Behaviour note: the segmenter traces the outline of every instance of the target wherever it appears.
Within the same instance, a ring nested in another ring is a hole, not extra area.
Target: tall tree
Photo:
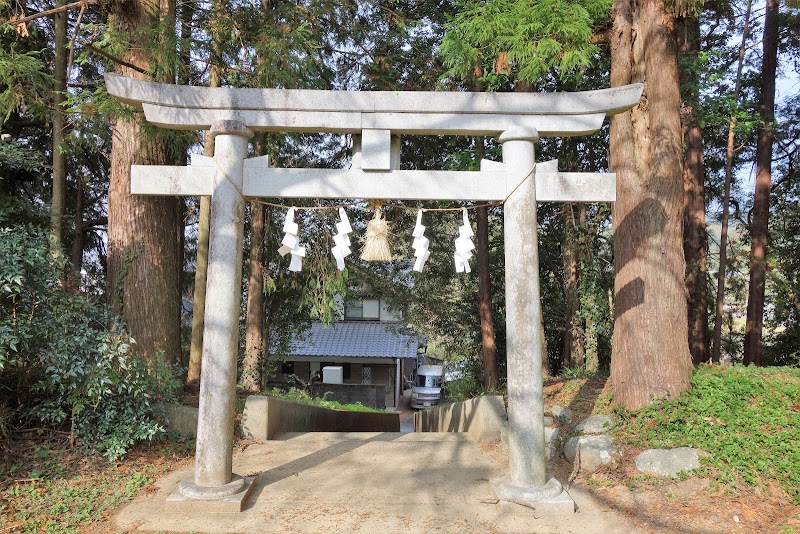
[[[676,396],[689,387],[692,367],[688,346],[687,316],[684,279],[685,265],[681,243],[683,207],[680,98],[675,31],[675,11],[663,0],[615,0],[612,11],[613,29],[611,40],[611,86],[645,82],[646,88],[639,106],[612,118],[610,134],[610,168],[617,174],[617,199],[614,209],[615,314],[611,372],[615,403],[630,409],[641,408],[659,398]]]
[[[767,0],[764,24],[763,47],[759,114],[761,122],[756,149],[756,180],[751,229],[751,243],[750,276],[744,348],[744,364],[761,365],[762,336],[764,313],[766,258],[768,239],[769,208],[772,179],[772,153],[775,123],[775,99],[779,28],[778,22],[779,10],[779,0]]]
[[[254,201],[251,205],[249,272],[247,286],[247,304],[245,346],[241,383],[244,390],[255,391],[261,389],[261,365],[263,345],[263,336],[265,316],[264,281],[264,249],[263,245],[265,234],[265,206]]]
[[[177,362],[180,354],[179,282],[178,277],[179,245],[176,227],[178,204],[174,197],[151,197],[130,194],[130,168],[132,164],[160,165],[176,163],[174,142],[157,138],[152,128],[145,126],[142,115],[138,113],[131,117],[120,116],[114,121],[111,157],[111,179],[108,198],[108,243],[109,295],[113,310],[125,318],[140,355],[151,359],[163,351],[165,362]],[[140,79],[150,79],[149,73],[162,82],[174,81],[172,64],[164,57],[161,64],[149,55],[155,50],[168,55],[174,52],[174,28],[175,0],[160,0],[156,2],[134,0],[112,4],[109,25],[117,34],[127,39],[126,50],[122,58],[127,64],[116,67],[119,74]]]
[[[476,207],[476,235],[477,241],[476,256],[479,274],[478,284],[479,288],[478,302],[481,331],[482,373],[483,389],[488,390],[495,389],[499,386],[497,369],[496,342],[493,320],[491,275],[490,264],[488,206],[483,205]],[[485,141],[483,137],[476,138],[477,160],[479,164],[485,155]],[[481,90],[480,84],[476,84],[474,88],[477,92]]]
[[[680,72],[682,97],[683,175],[684,216],[683,221],[683,247],[686,264],[686,279],[688,322],[688,341],[693,363],[697,365],[709,359],[708,341],[708,295],[706,277],[707,265],[706,256],[707,240],[706,235],[703,135],[699,120],[699,100],[700,70],[697,65],[700,48],[700,22],[697,16],[690,15],[677,18],[677,30],[678,46],[684,65]]]
[[[67,46],[67,11],[62,11],[54,15],[54,46],[55,50],[54,65],[54,77],[55,83],[53,91],[52,147],[53,167],[52,191],[50,217],[50,238],[54,252],[60,253],[62,245],[66,197],[67,170],[66,165],[67,159],[64,150],[64,143],[66,131],[66,114],[63,108],[67,87],[67,65],[68,61]],[[59,0],[56,7],[63,7],[65,0]]]
[[[481,3],[462,1],[455,2],[458,13],[448,22],[440,50],[452,76],[466,80],[475,80],[490,90],[505,89],[512,85],[515,92],[528,92],[533,90],[535,84],[549,78],[568,79],[577,71],[590,66],[598,49],[592,42],[592,27],[607,14],[610,2],[606,0],[595,0],[540,2],[518,2],[511,0],[491,0]],[[542,374],[550,375],[550,362],[543,334]]]
[[[496,348],[495,334],[492,319],[492,291],[490,273],[488,218],[488,207],[481,206],[476,209],[477,247],[477,259],[479,274],[479,312],[481,328],[482,348],[482,369],[483,387],[487,390],[498,388]]]
[[[210,228],[211,196],[201,196],[199,206],[199,212],[198,229],[193,296],[193,307],[189,362],[187,376],[187,383],[199,380],[201,375],[202,350],[206,299],[206,290]],[[220,87],[220,68],[215,64],[210,67],[209,87]],[[205,138],[204,154],[209,157],[214,157],[214,139],[207,130]]]
[[[572,203],[568,203],[563,206],[564,228],[564,241],[562,247],[562,251],[564,267],[564,292],[565,296],[564,333],[562,338],[563,362],[563,368],[573,367],[584,368],[586,361],[584,337],[580,314],[580,268],[582,261],[586,223],[586,205]]]
[[[728,263],[728,247],[729,209],[735,150],[735,139],[738,114],[736,108],[738,106],[742,87],[742,74],[750,27],[750,20],[752,8],[752,0],[747,0],[741,41],[738,52],[738,59],[733,98],[733,104],[734,108],[731,112],[729,122],[726,148],[725,169],[722,200],[721,231],[719,251],[719,261],[717,281],[717,292],[715,304],[715,315],[711,359],[715,363],[719,363],[721,358],[722,324],[725,299],[726,278]]]

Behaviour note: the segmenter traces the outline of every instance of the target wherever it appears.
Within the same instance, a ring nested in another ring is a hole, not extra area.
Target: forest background
[[[800,181],[797,170],[800,120],[796,79],[800,26],[796,4],[737,2],[567,1],[211,2],[89,1],[73,3],[0,2],[0,251],[0,434],[36,424],[65,426],[87,446],[115,458],[134,442],[159,433],[152,402],[199,378],[209,200],[130,196],[130,164],[186,164],[190,153],[213,154],[213,141],[202,132],[159,131],[105,94],[103,72],[187,85],[351,90],[582,91],[642,81],[647,84],[642,103],[592,136],[543,140],[537,148],[539,161],[558,158],[561,171],[617,171],[619,193],[616,205],[541,204],[538,223],[547,372],[555,374],[611,372],[615,403],[633,410],[688,389],[692,363],[717,362],[798,366],[800,360]],[[469,206],[479,248],[472,275],[455,275],[450,250],[460,219],[450,211],[426,214],[432,254],[423,274],[411,273],[413,211],[385,206],[394,234],[394,261],[377,264],[353,260],[339,273],[329,252],[335,213],[323,210],[302,211],[302,233],[310,251],[302,273],[292,274],[276,252],[285,209],[255,202],[248,204],[241,341],[241,388],[259,390],[266,376],[266,354],[283,354],[290,338],[314,320],[335,320],[335,297],[366,285],[404,311],[406,322],[428,338],[430,350],[464,371],[463,396],[502,388],[505,362],[502,207]],[[347,136],[258,134],[251,143],[252,155],[269,155],[273,166],[338,168],[349,165],[351,140]],[[468,170],[501,155],[495,138],[403,137],[402,168]],[[349,210],[356,227],[363,229],[371,213],[366,203]]]

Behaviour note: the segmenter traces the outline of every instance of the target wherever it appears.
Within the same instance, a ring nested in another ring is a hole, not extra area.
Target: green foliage
[[[780,165],[779,172],[784,176],[779,183],[771,210],[769,264],[767,271],[767,297],[772,305],[768,308],[765,320],[765,341],[762,361],[768,365],[800,365],[800,181],[797,166],[798,155],[794,154],[790,160]],[[800,115],[795,114],[792,120],[785,126],[795,131],[800,124]],[[787,130],[783,135],[792,138],[797,143],[796,135]],[[796,97],[792,102],[795,108],[800,102],[800,97]]]
[[[559,0],[489,0],[480,2],[456,1],[457,13],[447,25],[440,51],[451,74],[464,79],[476,79],[495,89],[508,80],[539,81],[554,69],[562,78],[589,66],[598,48],[591,43],[593,25],[609,16],[611,4],[610,0],[587,0],[581,1]]]
[[[266,392],[269,396],[297,403],[326,408],[333,409],[350,411],[383,413],[383,410],[376,409],[365,406],[359,402],[348,404],[343,404],[337,401],[327,399],[331,392],[326,392],[322,398],[313,397],[306,391],[292,387],[285,391],[279,388],[275,388]]]
[[[483,390],[483,385],[481,381],[482,371],[482,367],[479,361],[474,359],[463,363],[460,367],[461,374],[458,378],[445,382],[444,389],[444,394],[447,400],[453,402],[457,402],[464,401],[485,394],[491,394],[495,392],[488,392]]]
[[[633,413],[621,413],[623,421],[618,430],[625,439],[637,446],[663,448],[686,446],[699,448],[708,453],[705,463],[711,466],[722,483],[734,484],[740,480],[752,485],[759,485],[769,479],[778,481],[796,503],[800,503],[800,449],[796,446],[800,439],[800,370],[787,368],[725,367],[701,366],[695,370],[690,390],[677,399],[659,402],[649,407]]]
[[[31,226],[0,228],[0,364],[0,394],[7,397],[0,400],[10,406],[15,402],[18,422],[32,421],[53,426],[68,425],[88,451],[100,453],[111,459],[119,458],[137,441],[151,438],[162,432],[162,428],[153,418],[154,402],[150,392],[154,386],[154,375],[160,385],[165,382],[165,371],[148,369],[144,359],[130,356],[133,341],[118,322],[95,302],[64,287],[61,277],[65,266],[62,258],[51,256],[47,234]]]
[[[7,49],[0,50],[0,128],[15,113],[38,116],[46,111],[49,99],[49,91],[53,83],[52,79],[46,72],[41,51],[18,52],[16,46],[12,45]]]
[[[41,153],[21,146],[13,140],[6,141],[0,140],[0,180],[5,175],[13,173],[42,173],[46,171],[47,166]]]
[[[593,371],[588,370],[582,366],[573,366],[571,367],[566,367],[562,368],[561,373],[563,377],[572,379],[577,378],[590,378],[594,377],[597,373]]]

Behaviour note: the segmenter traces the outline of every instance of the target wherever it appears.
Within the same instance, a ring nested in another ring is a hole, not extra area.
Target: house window
[[[294,374],[294,362],[282,362],[281,371],[281,373],[289,375]]]
[[[345,308],[345,320],[380,320],[380,301],[377,299],[352,299],[347,301]]]
[[[313,378],[316,374],[318,374],[321,380],[321,367],[320,362],[310,362],[309,367],[309,379]]]

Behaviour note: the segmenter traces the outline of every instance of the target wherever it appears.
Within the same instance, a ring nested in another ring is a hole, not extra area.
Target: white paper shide
[[[299,237],[299,225],[294,221],[295,215],[295,207],[288,209],[286,214],[283,228],[284,236],[281,242],[281,246],[278,250],[281,256],[291,255],[289,270],[294,272],[298,272],[302,270],[302,258],[306,256],[306,248],[301,245]]]

